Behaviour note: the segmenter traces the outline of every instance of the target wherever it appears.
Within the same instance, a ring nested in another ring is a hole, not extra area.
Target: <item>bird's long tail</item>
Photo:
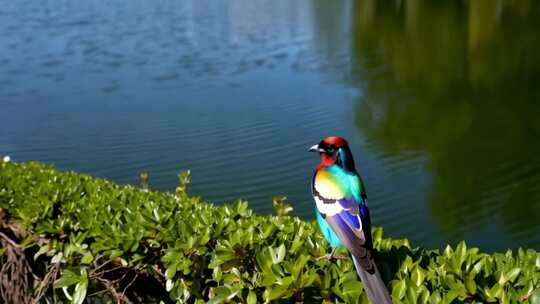
[[[355,267],[364,287],[364,289],[367,293],[369,301],[373,304],[391,304],[392,302],[388,291],[384,283],[381,278],[380,274],[375,264],[373,264],[374,268],[373,274],[370,273],[362,267],[357,259],[353,256],[352,256]]]

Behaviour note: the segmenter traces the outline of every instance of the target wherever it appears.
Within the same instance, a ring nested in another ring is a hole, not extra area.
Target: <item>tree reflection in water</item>
[[[427,200],[436,224],[455,241],[465,235],[492,225],[511,236],[520,245],[531,246],[540,244],[538,225],[540,221],[540,45],[540,4],[536,1],[496,1],[486,0],[464,1],[387,1],[363,0],[355,2],[353,29],[354,41],[352,45],[354,56],[353,82],[364,92],[357,103],[356,119],[358,128],[373,144],[375,148],[387,153],[398,154],[413,151],[423,153],[427,158],[432,180],[431,192]],[[487,246],[497,248],[496,242],[501,238],[494,235],[492,240],[486,240]]]

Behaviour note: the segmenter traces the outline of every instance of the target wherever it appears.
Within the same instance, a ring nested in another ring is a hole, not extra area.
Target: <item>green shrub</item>
[[[253,213],[244,201],[222,206],[215,206],[185,193],[190,174],[181,174],[179,186],[174,193],[157,192],[128,186],[120,186],[108,181],[72,172],[60,172],[49,166],[33,162],[19,164],[0,162],[0,281],[0,293],[6,302],[71,302],[75,303],[138,302],[222,303],[295,302],[317,303],[326,302],[367,303],[367,299],[350,260],[315,259],[331,251],[314,221],[308,222],[286,215],[290,209],[282,197],[274,198],[274,204],[280,216],[262,216]],[[454,249],[448,246],[442,251],[411,247],[408,241],[382,238],[382,228],[374,228],[373,236],[378,267],[391,292],[394,302],[415,303],[497,303],[538,302],[540,281],[540,254],[532,249],[488,255],[461,243]]]

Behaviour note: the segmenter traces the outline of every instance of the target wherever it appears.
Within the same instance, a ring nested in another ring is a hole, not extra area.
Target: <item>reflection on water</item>
[[[540,34],[540,5],[535,1],[493,1],[485,0],[465,2],[408,0],[400,6],[393,2],[359,1],[355,9],[358,20],[354,26],[356,61],[355,81],[364,91],[358,103],[357,126],[373,145],[373,149],[396,155],[416,151],[426,156],[425,170],[432,176],[426,200],[436,225],[455,240],[465,237],[479,238],[478,243],[486,247],[501,248],[500,241],[533,246],[539,246],[540,200],[540,102]]]
[[[309,192],[310,175],[317,161],[305,149],[325,135],[338,134],[348,137],[366,183],[374,224],[383,225],[390,236],[409,238],[418,245],[437,246],[463,238],[487,250],[500,250],[514,246],[540,246],[540,194],[539,119],[540,37],[540,4],[531,0],[512,1],[490,0],[456,1],[415,0],[391,1],[360,0],[335,2],[314,0],[214,1],[167,0],[17,1],[0,0],[0,151],[18,161],[37,160],[53,163],[61,168],[83,171],[124,183],[136,183],[140,172],[149,171],[151,188],[174,190],[178,170],[191,169],[194,181],[190,192],[219,203],[245,197],[258,212],[272,212],[271,196],[284,193],[292,200],[297,215],[312,220],[314,207]]]

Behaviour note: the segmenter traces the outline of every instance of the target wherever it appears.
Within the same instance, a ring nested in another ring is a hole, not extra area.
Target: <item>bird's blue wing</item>
[[[373,270],[372,255],[373,245],[372,246],[371,226],[368,206],[362,203],[353,205],[350,201],[342,200],[337,201],[343,206],[353,206],[348,209],[343,208],[343,210],[337,214],[325,216],[325,219],[328,224],[336,234],[342,243],[357,259],[362,267],[369,272],[369,271]]]

